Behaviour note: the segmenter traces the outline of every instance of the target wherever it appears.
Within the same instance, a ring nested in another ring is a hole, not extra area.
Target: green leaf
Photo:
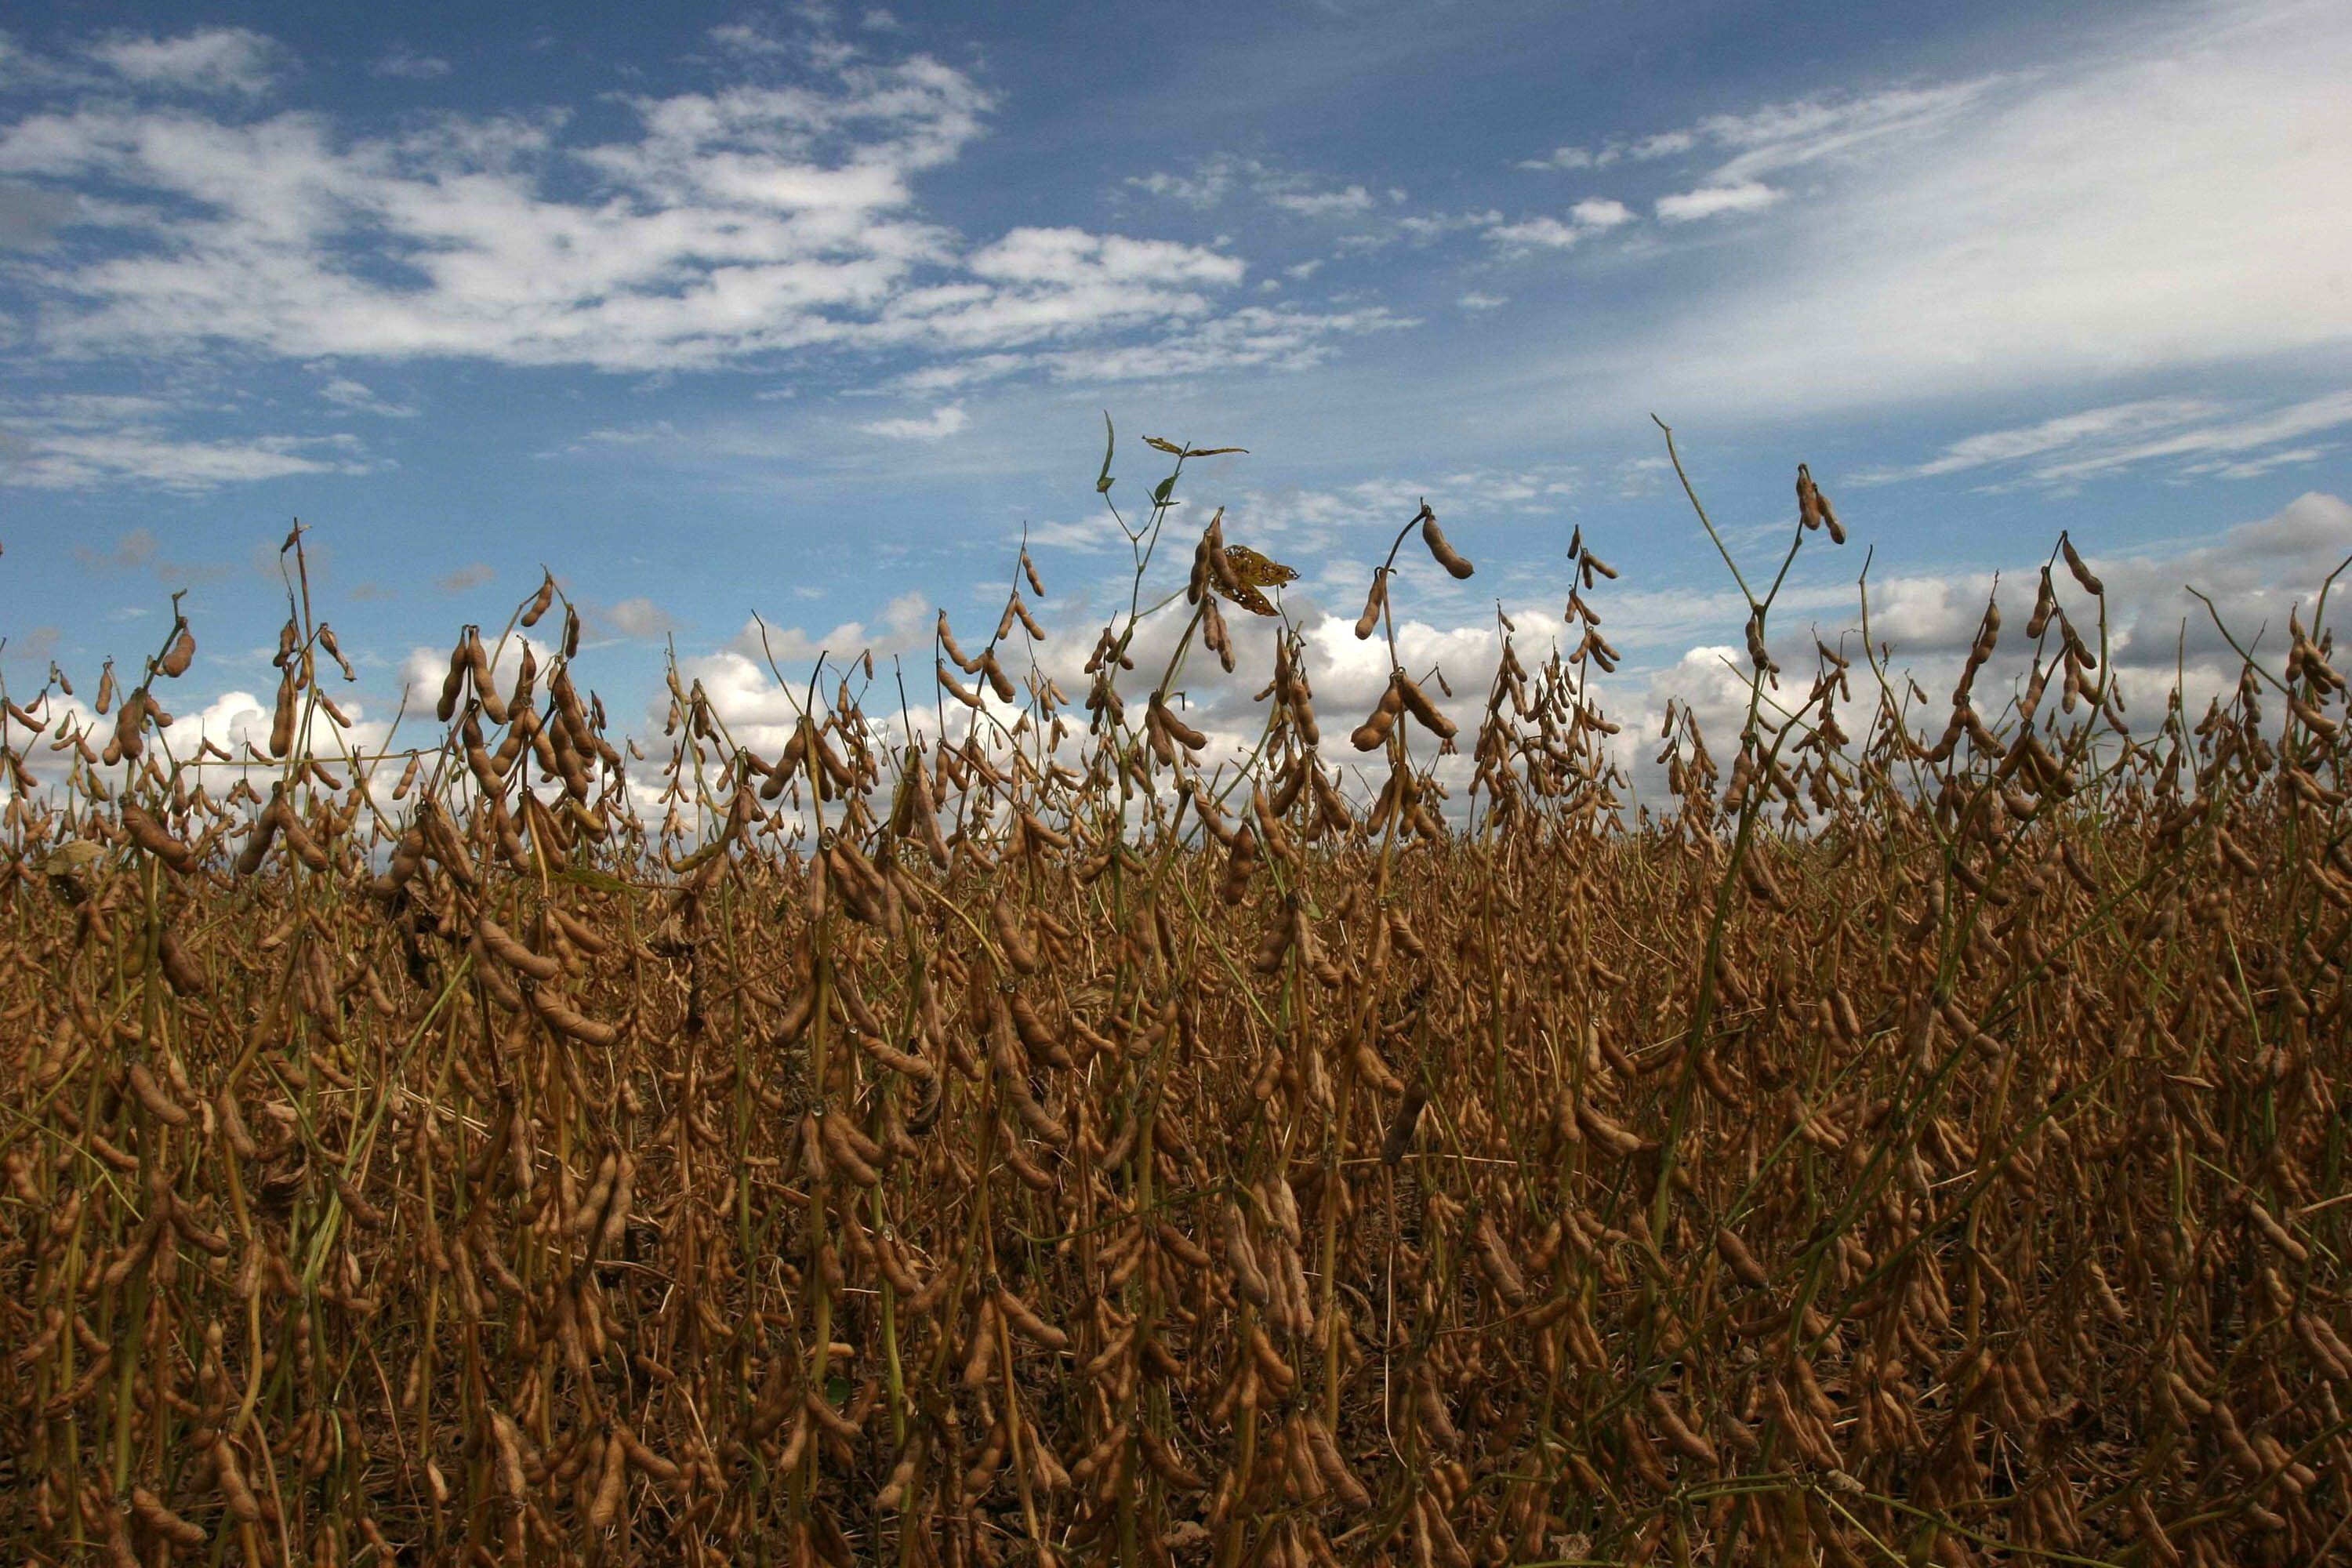
[[[1175,477],[1171,475],[1159,483],[1153,492],[1153,500],[1156,505],[1164,505],[1168,503],[1175,483]]]
[[[855,1385],[847,1379],[837,1374],[828,1375],[825,1381],[825,1393],[828,1402],[837,1407],[846,1405],[855,1393]]]
[[[1105,457],[1097,483],[1097,493],[1108,493],[1115,482],[1110,468],[1115,443],[1115,432],[1110,416],[1106,409],[1105,414],[1107,437]]]

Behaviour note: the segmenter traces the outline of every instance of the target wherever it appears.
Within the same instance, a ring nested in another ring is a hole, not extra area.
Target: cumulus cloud
[[[968,423],[968,416],[961,404],[940,406],[925,416],[886,419],[860,425],[857,428],[866,433],[891,439],[937,441],[961,432]]]
[[[1202,210],[1217,205],[1234,185],[1235,169],[1232,161],[1208,161],[1189,174],[1159,170],[1137,176],[1128,176],[1125,184],[1157,197],[1175,201]]]
[[[1381,199],[1360,183],[1338,187],[1318,176],[1261,159],[1220,153],[1200,159],[1188,173],[1160,170],[1126,178],[1124,187],[1203,211],[1215,206],[1235,191],[1244,191],[1275,209],[1302,218],[1318,220],[1357,219],[1375,210]],[[1391,199],[1402,199],[1403,192],[1390,192]]]
[[[1550,217],[1538,217],[1493,226],[1487,230],[1487,237],[1495,244],[1507,249],[1543,249],[1562,250],[1573,247],[1584,236],[1584,229]]]
[[[1593,235],[1604,233],[1633,221],[1633,215],[1622,203],[1608,198],[1587,198],[1572,205],[1566,220],[1545,216],[1507,222],[1498,211],[1469,216],[1468,226],[1483,229],[1486,239],[1506,254],[1568,250]]]
[[[908,689],[927,699],[933,689],[928,653],[933,628],[934,602],[919,590],[889,600],[874,621],[848,620],[821,631],[765,624],[754,616],[725,647],[679,659],[679,677],[689,685],[699,683],[713,710],[736,740],[772,756],[782,749],[797,720],[803,691],[779,684],[770,664],[792,679],[806,679],[808,668],[822,654],[832,677],[839,678],[867,651],[879,662],[908,655]],[[652,697],[648,718],[657,727],[667,715],[667,693]]]
[[[609,633],[629,640],[657,638],[673,629],[675,624],[667,613],[648,596],[633,596],[608,606],[595,606],[583,611],[592,630]]]
[[[2269,516],[2227,527],[2206,542],[2105,552],[2088,538],[2079,545],[2104,584],[2109,617],[2107,648],[2137,729],[2151,728],[2163,695],[2178,682],[2192,713],[2235,681],[2240,658],[2213,616],[2276,668],[2291,609],[2311,628],[2318,589],[2352,551],[2352,505],[2335,496],[2312,491]],[[2005,630],[1997,655],[1977,689],[1979,708],[1999,710],[2000,694],[2026,679],[2023,626],[2032,615],[2043,556],[2018,560],[2007,571],[1874,576],[1867,584],[1871,643],[1891,650],[1891,670],[1914,675],[1938,702],[1957,674],[1990,600],[2000,604]],[[1744,648],[1706,642],[1650,672],[1641,721],[1654,731],[1670,698],[1692,709],[1709,735],[1736,731],[1746,702]],[[1775,655],[1790,671],[1810,670],[1814,636],[1857,652],[1862,602],[1854,584],[1818,582],[1800,587],[1776,615]],[[2052,574],[2061,602],[2085,638],[2096,645],[2095,606],[2060,563]],[[1732,631],[1744,611],[1735,601],[1722,603],[1720,625]],[[2348,632],[2340,593],[2331,606],[2329,626]],[[1618,605],[1612,595],[1600,601],[1605,614]]]
[[[1786,193],[1755,181],[1745,181],[1735,184],[1710,185],[1660,197],[1654,205],[1659,221],[1670,224],[1689,222],[1719,216],[1759,212],[1778,203]]]
[[[112,34],[89,47],[89,58],[125,80],[142,87],[252,97],[267,92],[281,65],[281,51],[274,40],[241,27],[213,27],[169,37],[130,33]]]
[[[2352,543],[2352,504],[2316,492],[2200,543],[2108,553],[2083,545],[2107,586],[2111,650],[2135,730],[2145,735],[2179,670],[2192,711],[2235,679],[2236,658],[2187,584],[2210,594],[2235,636],[2279,658],[2287,610],[2298,605],[2308,626],[2316,587]],[[1720,759],[1745,715],[1747,656],[1736,640],[1747,606],[1733,590],[1653,590],[1606,583],[1590,598],[1627,661],[1614,674],[1580,667],[1588,695],[1623,729],[1605,747],[1647,800],[1663,791],[1654,739],[1669,700],[1695,714]],[[1507,634],[1530,668],[1581,635],[1557,608],[1566,584],[1480,578],[1465,593],[1427,562],[1408,557],[1396,593],[1395,658],[1466,731],[1476,724]],[[680,662],[737,737],[772,754],[788,736],[800,690],[776,681],[769,658],[795,683],[822,649],[832,670],[846,670],[864,649],[903,658],[917,732],[936,724],[929,665],[931,601],[915,592],[894,600],[876,616],[813,631],[750,626],[728,647]],[[1976,689],[1988,712],[2024,677],[2024,638],[2040,557],[1999,573],[1874,576],[1868,586],[1872,642],[1890,648],[1894,675],[1915,673],[1931,694],[1947,690],[1990,595],[1999,594],[2009,635]],[[1342,734],[1376,703],[1391,667],[1387,637],[1358,640],[1351,627],[1363,574],[1352,567],[1290,584],[1282,605],[1306,643],[1303,665],[1327,738]],[[1265,718],[1262,689],[1277,623],[1231,613],[1236,673],[1195,655],[1171,696],[1208,740],[1203,766],[1238,762],[1253,749]],[[1241,495],[1226,512],[1230,536],[1286,552],[1309,536],[1394,519],[1393,497],[1321,492],[1279,499]],[[1780,696],[1801,695],[1815,637],[1859,654],[1860,595],[1853,583],[1799,576],[1781,595],[1773,651],[1788,669]],[[1049,640],[1028,646],[1016,631],[1008,668],[1019,672],[1032,656],[1066,693],[1083,691],[1092,616],[1086,593],[1040,609]],[[1484,473],[1440,477],[1438,490],[1509,497],[1528,514],[1556,503],[1576,482],[1560,477]],[[1169,662],[1187,618],[1181,600],[1144,617],[1131,646],[1141,692]],[[1325,748],[1349,794],[1368,799],[1379,771],[1334,738]],[[2095,637],[2092,605],[2061,566],[2055,575],[2061,600],[2087,637]],[[1854,700],[1842,717],[1858,731],[1877,695],[1857,657]],[[1461,756],[1439,763],[1441,779],[1465,784],[1470,764]],[[895,736],[898,720],[893,700],[877,704],[877,723]],[[951,701],[944,709],[951,735],[968,720]],[[1013,710],[988,698],[990,710],[1009,722]],[[657,723],[666,709],[658,697],[647,714]],[[2332,625],[2346,632],[2340,595]]]
[[[337,364],[431,357],[672,373],[820,350],[911,353],[942,365],[1050,345],[1121,347],[1236,318],[1226,298],[1244,282],[1244,262],[1217,248],[1062,226],[1024,226],[974,243],[923,217],[914,183],[953,162],[983,132],[992,100],[968,74],[924,55],[881,62],[856,51],[782,46],[794,78],[621,100],[626,130],[595,140],[560,110],[422,118],[394,134],[359,134],[327,112],[228,113],[107,95],[74,97],[0,125],[0,190],[33,194],[0,202],[0,240],[20,229],[30,244],[62,221],[75,192],[105,187],[108,202],[79,213],[99,253],[50,266],[37,257],[17,275],[40,306],[31,331],[55,356],[170,353],[221,344]],[[1300,211],[1357,209],[1373,199],[1356,186],[1325,194],[1282,177],[1267,186]],[[1377,311],[1353,310],[1287,324],[1321,340],[1388,324]],[[153,52],[117,39],[112,56],[162,80]],[[722,42],[761,73],[760,36]],[[1266,318],[1248,317],[1227,336],[1260,337]]]
[[[796,626],[764,626],[757,617],[747,622],[725,652],[738,658],[761,660],[772,656],[780,666],[803,665],[824,653],[841,665],[870,650],[879,658],[927,647],[932,633],[934,603],[922,590],[914,590],[896,596],[882,609],[877,622],[845,621],[819,633]]]

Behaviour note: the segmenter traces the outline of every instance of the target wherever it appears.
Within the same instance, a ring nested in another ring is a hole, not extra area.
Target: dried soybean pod
[[[1717,1230],[1716,1249],[1739,1283],[1751,1289],[1764,1289],[1769,1283],[1769,1277],[1752,1253],[1735,1233],[1727,1227]]]
[[[1405,710],[1421,723],[1442,740],[1452,740],[1457,732],[1456,725],[1435,707],[1418,685],[1399,672],[1395,678],[1392,689],[1397,692]]]
[[[293,668],[289,667],[283,674],[277,696],[269,741],[269,753],[273,758],[285,759],[292,747],[297,719],[297,690]]]
[[[206,1531],[169,1509],[157,1495],[143,1486],[133,1486],[131,1495],[131,1511],[146,1527],[180,1547],[191,1548],[204,1544],[209,1538]]]
[[[2104,583],[2087,565],[2080,555],[2068,534],[2062,533],[2060,540],[2061,550],[2070,572],[2084,591],[2095,596],[2104,596]]]
[[[192,664],[196,646],[192,633],[183,622],[162,660],[160,667],[164,675],[175,679],[184,675]]]
[[[152,816],[138,805],[126,802],[120,807],[119,817],[121,825],[142,849],[153,856],[175,871],[184,874],[194,868],[197,858],[189,846],[173,836]]]
[[[625,1495],[628,1453],[626,1446],[615,1434],[605,1437],[601,1473],[586,1521],[591,1530],[602,1531],[614,1524]]]
[[[995,1301],[1008,1326],[1013,1331],[1047,1350],[1057,1351],[1068,1348],[1068,1335],[1046,1321],[1024,1300],[1007,1288],[1000,1285],[995,1295]]]
[[[245,1477],[234,1447],[226,1436],[214,1438],[211,1455],[218,1484],[231,1514],[241,1522],[253,1523],[262,1518],[260,1507]]]
[[[1022,926],[1018,913],[1006,895],[1000,893],[991,908],[991,929],[1013,969],[1024,975],[1034,975],[1042,968],[1042,962],[1036,948]]]
[[[126,1083],[134,1097],[159,1121],[174,1127],[185,1126],[191,1120],[190,1113],[171,1098],[144,1062],[133,1062],[126,1071]]]
[[[1427,1099],[1427,1089],[1423,1082],[1415,1080],[1407,1087],[1396,1113],[1384,1138],[1381,1156],[1383,1163],[1392,1167],[1399,1164],[1412,1145],[1419,1117]]]
[[[619,1154],[611,1197],[604,1213],[597,1241],[599,1251],[609,1256],[617,1250],[625,1235],[633,1203],[635,1163],[633,1155],[625,1149]]]
[[[1375,573],[1361,613],[1354,626],[1354,635],[1360,640],[1369,639],[1377,627],[1381,612],[1385,601],[1385,569],[1378,569]]]
[[[525,628],[534,627],[552,604],[556,589],[551,574],[544,569],[542,583],[520,617],[520,625]]]
[[[1434,560],[1457,580],[1466,579],[1474,574],[1474,565],[1452,547],[1440,528],[1433,513],[1424,505],[1422,514],[1422,533],[1424,543]]]
[[[453,719],[462,693],[468,667],[466,640],[462,636],[450,657],[447,669],[436,708],[436,719],[443,723],[449,723]]]
[[[492,954],[509,966],[536,981],[551,981],[560,976],[562,967],[560,960],[535,952],[485,913],[477,919],[476,931]]]
[[[259,1148],[244,1123],[236,1096],[228,1085],[225,1084],[215,1096],[214,1103],[217,1123],[223,1139],[240,1159],[251,1160],[258,1157]]]

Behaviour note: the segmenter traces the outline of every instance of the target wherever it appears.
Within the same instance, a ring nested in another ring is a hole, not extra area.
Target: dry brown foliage
[[[1750,595],[1751,708],[1726,776],[1686,711],[1663,735],[1673,808],[1627,820],[1585,673],[1615,658],[1584,598],[1613,574],[1577,541],[1570,617],[1582,644],[1530,669],[1508,647],[1467,752],[1477,782],[1449,816],[1427,753],[1458,743],[1419,678],[1401,668],[1353,744],[1387,771],[1376,800],[1351,799],[1324,752],[1298,638],[1280,635],[1253,764],[1204,775],[1170,682],[1128,685],[1137,616],[1103,630],[1081,705],[1020,664],[1034,623],[1017,580],[997,637],[969,653],[941,622],[939,657],[971,680],[964,739],[908,746],[864,680],[819,690],[781,756],[756,755],[676,678],[659,823],[635,813],[599,705],[572,684],[575,633],[502,691],[482,633],[459,637],[439,706],[447,739],[419,755],[342,756],[320,676],[334,645],[297,597],[271,759],[175,752],[158,697],[192,649],[173,632],[97,734],[12,702],[0,928],[0,1532],[24,1562],[879,1563],[2308,1563],[2347,1556],[2347,934],[2352,901],[2344,684],[2310,635],[2199,720],[2174,705],[2133,735],[2109,675],[2097,582],[2069,548],[2033,618],[2028,689],[2011,700],[1973,689],[2001,638],[1990,613],[1948,722],[1872,658],[1823,648],[1810,689],[1773,679],[1765,595]],[[1280,579],[1209,528],[1194,552],[1183,651]],[[1139,594],[1168,517],[1165,486],[1136,541]],[[1471,570],[1423,508],[1410,522],[1450,574]],[[1801,469],[1801,542],[1835,514]],[[1367,602],[1365,637],[1388,620],[1394,551]]]

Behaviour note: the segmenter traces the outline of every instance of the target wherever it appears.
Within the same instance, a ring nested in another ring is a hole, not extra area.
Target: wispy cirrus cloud
[[[1700,184],[1659,195],[1651,204],[1659,221],[1671,224],[1764,211],[1788,193],[1769,183],[1769,177],[1816,164],[1853,162],[1884,155],[1909,140],[1937,132],[1981,102],[2001,79],[1989,76],[1924,86],[1899,86],[1862,92],[1811,96],[1706,117],[1691,125],[1608,142],[1598,148],[1564,146],[1518,163],[1528,171],[1604,171],[1622,164],[1660,163],[1703,154],[1717,160]]]
[[[2352,253],[2352,168],[2333,151],[2352,138],[2352,11],[2297,0],[2198,5],[2101,48],[2032,69],[1881,98],[1882,109],[1823,125],[1808,113],[1758,111],[1728,140],[1756,140],[1711,171],[1710,186],[1736,178],[1795,190],[1781,175],[1801,166],[1814,178],[1762,223],[1803,222],[1805,244],[1774,247],[1710,279],[1673,321],[1622,345],[1647,396],[1696,411],[1769,401],[1780,411],[2032,386],[2338,348],[2352,341],[2352,294],[2328,258]]]
[[[2339,392],[2263,409],[2209,397],[2176,396],[2109,405],[1962,437],[1923,462],[1901,468],[1872,469],[1855,477],[1862,483],[1980,473],[1996,488],[2027,484],[2069,486],[2148,467],[2178,475],[2242,479],[2317,458],[2331,447],[2310,439],[2352,425],[2352,392]]]
[[[38,490],[71,490],[121,484],[183,492],[299,476],[362,475],[376,471],[379,466],[358,438],[346,433],[207,436],[188,429],[187,412],[165,399],[141,396],[71,395],[0,403],[0,487]]]

